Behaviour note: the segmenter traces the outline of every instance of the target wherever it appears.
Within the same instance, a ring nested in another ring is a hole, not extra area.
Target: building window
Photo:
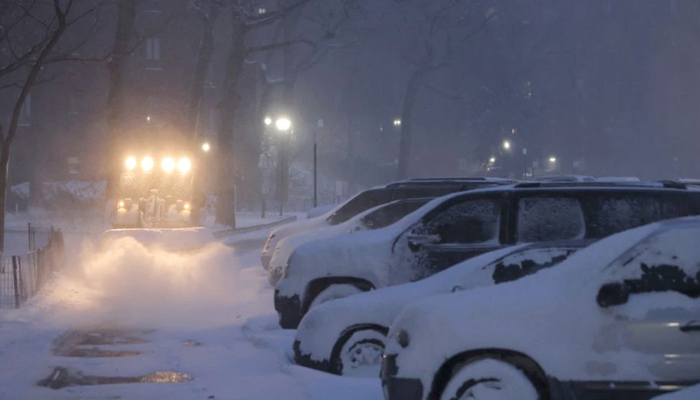
[[[26,97],[23,105],[20,112],[19,125],[22,126],[31,126],[32,102],[32,96],[29,92]]]
[[[148,38],[146,41],[146,58],[149,60],[160,60],[161,56],[161,42],[159,38]]]

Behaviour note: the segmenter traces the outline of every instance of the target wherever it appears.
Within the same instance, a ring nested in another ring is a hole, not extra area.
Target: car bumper
[[[420,379],[400,378],[395,376],[398,371],[396,363],[396,355],[385,355],[383,361],[380,374],[385,400],[422,400],[423,396],[423,386]]]
[[[265,270],[269,270],[269,267],[271,262],[272,256],[262,255],[261,257],[261,261],[262,265]]]
[[[288,297],[280,296],[278,291],[276,289],[274,299],[274,307],[278,314],[280,326],[284,329],[296,329],[298,326],[302,318],[301,311],[301,305],[298,294]]]

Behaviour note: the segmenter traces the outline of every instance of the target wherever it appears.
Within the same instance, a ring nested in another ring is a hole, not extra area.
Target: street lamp
[[[402,123],[401,119],[397,119],[399,118],[395,119],[394,118],[393,125],[396,127],[400,127]]]
[[[495,157],[491,157],[489,160],[490,163],[493,164],[495,163],[496,159]]]
[[[280,131],[283,132],[289,131],[291,129],[292,123],[289,119],[285,117],[280,117],[282,118],[277,119],[275,123],[276,128]]]
[[[269,117],[265,117],[264,122],[265,125],[268,126],[272,124],[272,119]]]
[[[556,163],[557,159],[557,158],[553,156],[549,158],[549,162],[553,164]]]
[[[202,150],[205,152],[209,152],[211,149],[211,147],[209,143],[208,142],[204,142],[202,145]]]
[[[508,150],[507,151],[511,149],[511,142],[508,140],[504,140],[502,145],[503,145],[504,150]]]

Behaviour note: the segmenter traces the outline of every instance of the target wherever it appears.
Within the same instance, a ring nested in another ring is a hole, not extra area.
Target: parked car
[[[537,400],[624,399],[647,400],[656,395],[700,383],[700,218],[694,217],[656,223],[624,232],[596,243],[572,256],[558,266],[511,283],[433,297],[407,305],[390,327],[381,373],[385,396],[389,400],[448,399],[506,399]]]
[[[282,278],[276,285],[275,306],[282,328],[294,329],[309,309],[326,301],[388,286],[419,280],[472,257],[513,244],[575,239],[599,239],[627,229],[664,219],[700,214],[700,191],[688,189],[678,183],[626,183],[622,184],[589,182],[553,183],[530,182],[514,185],[481,189],[445,196],[434,200],[389,227],[300,245],[290,256]]]
[[[292,235],[280,240],[270,262],[270,267],[268,271],[268,281],[274,287],[281,278],[289,257],[295,248],[303,244],[322,239],[327,239],[361,231],[379,229],[392,224],[427,203],[432,198],[411,198],[394,201],[377,206],[361,213],[347,221],[337,225],[321,229],[317,229]]]
[[[309,311],[300,323],[294,344],[295,360],[299,365],[341,375],[366,376],[378,376],[380,363],[389,326],[407,303],[439,294],[510,282],[558,264],[591,242],[584,240],[518,245],[487,253],[463,262],[453,267],[418,282],[404,284],[360,294],[321,305]]]
[[[269,269],[271,258],[279,241],[288,236],[312,230],[336,225],[344,222],[360,213],[376,206],[400,199],[427,197],[438,197],[450,193],[481,187],[512,183],[510,180],[495,178],[432,178],[430,179],[415,179],[396,182],[370,189],[362,192],[330,211],[318,217],[289,224],[276,229],[270,234],[264,247],[261,256],[262,265],[265,270]]]

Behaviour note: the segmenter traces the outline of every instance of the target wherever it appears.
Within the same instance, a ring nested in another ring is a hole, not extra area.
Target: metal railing
[[[0,308],[18,308],[28,300],[34,296],[46,285],[53,273],[63,268],[65,247],[62,233],[58,230],[51,228],[49,235],[49,241],[47,245],[20,256],[3,256],[0,261]]]

